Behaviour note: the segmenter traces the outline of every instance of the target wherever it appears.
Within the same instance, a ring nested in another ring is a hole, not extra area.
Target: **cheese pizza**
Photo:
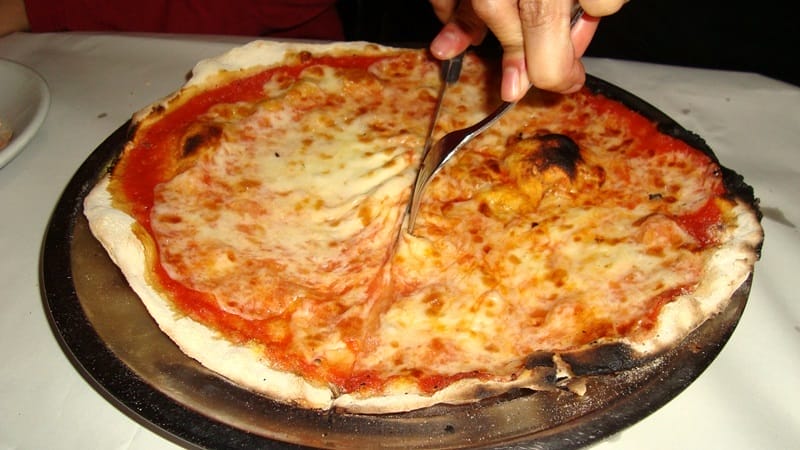
[[[91,228],[163,331],[188,355],[234,383],[277,400],[309,408],[375,413],[406,411],[436,404],[472,402],[516,388],[579,390],[582,375],[631,369],[677,345],[695,328],[721,310],[751,275],[763,236],[752,191],[710,153],[661,131],[654,122],[590,88],[566,96],[534,91],[448,163],[427,188],[413,236],[404,227],[407,205],[440,85],[438,63],[421,50],[389,48],[365,43],[302,44],[258,41],[198,64],[188,82],[176,93],[137,113],[121,156],[85,199],[84,210]],[[460,81],[447,91],[434,137],[478,121],[498,104],[495,65],[468,54]]]

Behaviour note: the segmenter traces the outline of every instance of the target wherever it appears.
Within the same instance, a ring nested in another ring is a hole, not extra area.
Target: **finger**
[[[457,4],[457,0],[430,0],[430,3],[436,16],[442,23],[446,23],[452,15],[455,9]]]
[[[576,58],[580,58],[584,54],[590,43],[599,25],[599,18],[584,14],[576,21],[571,30],[571,38]]]
[[[435,36],[430,45],[430,50],[433,56],[439,59],[443,60],[452,58],[461,53],[468,48],[472,41],[472,37],[465,32],[454,23],[451,22],[444,25],[441,31]]]
[[[532,84],[540,88],[557,92],[570,92],[580,87],[585,79],[585,72],[573,46],[570,29],[571,0],[520,0],[519,5],[521,22],[528,76]]]
[[[446,24],[433,40],[430,46],[431,53],[436,57],[440,59],[449,59],[463,52],[470,44],[477,45],[484,39],[487,29],[483,21],[477,17],[469,1],[461,1],[451,15],[447,20]]]
[[[599,22],[598,18],[584,14],[576,21],[571,30],[571,38],[575,54],[577,69],[580,73],[581,81],[575,83],[569,88],[559,91],[565,94],[574,92],[580,89],[585,80],[585,69],[580,59],[586,50],[593,36],[597,29]]]
[[[598,26],[599,19],[584,14],[573,26],[571,32],[571,40],[573,44],[575,55],[574,69],[576,73],[575,81],[569,88],[561,89],[558,91],[565,94],[576,92],[581,88],[585,81],[585,69],[580,59],[586,50]]]
[[[581,6],[587,14],[596,17],[602,17],[616,13],[628,0],[581,0],[580,2]]]
[[[450,22],[453,22],[471,38],[471,44],[476,45],[480,44],[486,36],[487,31],[487,27],[484,21],[478,17],[473,8],[473,2],[468,0],[458,2],[455,12]]]
[[[575,82],[569,87],[561,89],[551,89],[565,94],[574,92],[580,89],[585,81],[585,69],[580,59],[588,47],[596,31],[599,24],[599,19],[588,15],[584,14],[573,24],[570,35],[574,51],[575,59],[573,69],[575,72]],[[565,82],[565,86],[570,83]]]
[[[506,101],[515,101],[520,99],[527,91],[530,85],[526,63],[522,30],[517,3],[517,0],[492,0],[492,1],[475,2],[474,9],[476,14],[487,26],[493,33],[503,48],[501,94],[502,99]]]

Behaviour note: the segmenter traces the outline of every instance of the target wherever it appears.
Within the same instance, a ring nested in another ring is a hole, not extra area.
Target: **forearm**
[[[0,36],[2,36],[17,31],[29,30],[29,25],[24,0],[0,0]]]

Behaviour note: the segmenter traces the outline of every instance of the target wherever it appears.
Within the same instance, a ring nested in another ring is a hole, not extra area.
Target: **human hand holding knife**
[[[518,1],[462,0],[431,0],[434,12],[445,25],[430,45],[431,52],[438,59],[447,60],[462,52],[471,45],[480,44],[488,30],[495,35],[503,48],[503,77],[501,87],[501,98],[506,101],[516,101],[523,97],[530,86],[562,93],[573,92],[581,87],[585,79],[585,71],[580,59],[596,30],[599,17],[613,14],[628,0],[583,0],[579,2],[570,0],[522,0]],[[570,28],[570,20],[576,7],[581,7],[587,12],[577,24]]]

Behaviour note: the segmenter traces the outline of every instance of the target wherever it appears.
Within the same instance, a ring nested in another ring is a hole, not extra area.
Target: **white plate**
[[[49,90],[43,78],[30,68],[8,60],[0,59],[0,115],[0,121],[4,128],[10,128],[13,134],[7,146],[0,150],[0,169],[10,162],[22,150],[38,130],[45,118],[50,104],[50,95]]]

